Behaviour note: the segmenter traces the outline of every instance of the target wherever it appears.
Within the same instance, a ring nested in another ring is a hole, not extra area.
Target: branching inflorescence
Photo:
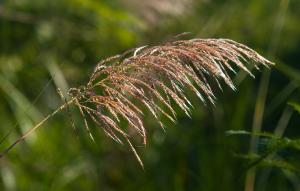
[[[268,67],[273,64],[253,50],[244,45],[228,39],[193,39],[189,40],[181,40],[167,43],[162,45],[149,47],[145,46],[128,51],[121,55],[114,56],[101,61],[95,68],[88,83],[84,86],[80,88],[70,88],[69,93],[71,100],[58,109],[63,110],[67,105],[74,104],[78,107],[80,112],[83,117],[85,127],[93,140],[93,136],[88,126],[87,117],[97,125],[102,128],[106,135],[119,143],[125,140],[129,145],[141,165],[143,166],[142,162],[131,142],[132,133],[128,130],[131,129],[143,139],[143,143],[146,144],[146,129],[143,123],[143,117],[145,110],[149,111],[157,121],[160,126],[164,128],[161,118],[163,116],[173,122],[177,121],[174,106],[179,107],[186,115],[190,116],[190,109],[192,106],[186,92],[190,91],[196,94],[203,103],[209,102],[214,104],[215,98],[212,85],[215,84],[221,89],[221,83],[224,83],[234,90],[235,87],[229,74],[241,69],[253,77],[250,68],[254,68],[259,69],[259,64]],[[121,121],[129,125],[126,130],[120,126]],[[27,135],[26,134],[20,138],[24,139]],[[33,129],[37,129],[36,125]]]
[[[230,88],[235,89],[234,85],[229,75],[230,72],[236,73],[236,69],[241,69],[253,76],[247,66],[253,66],[258,69],[258,63],[268,67],[271,63],[253,50],[239,43],[225,39],[193,39],[172,42],[157,46],[150,47],[144,46],[123,54],[111,57],[99,63],[95,68],[88,83],[85,87],[78,89],[70,89],[70,95],[76,98],[75,104],[77,105],[82,115],[87,114],[93,122],[100,126],[106,134],[118,143],[122,143],[120,136],[126,140],[142,165],[141,161],[130,141],[130,135],[118,125],[121,120],[126,121],[129,128],[134,129],[143,139],[143,143],[146,144],[146,130],[143,124],[143,108],[147,108],[163,129],[165,127],[158,116],[162,115],[175,123],[176,113],[174,109],[175,104],[189,116],[192,105],[186,95],[185,90],[189,89],[193,92],[204,102],[209,102],[214,103],[215,97],[210,84],[213,80],[221,89],[221,81],[225,82]],[[85,127],[89,129],[85,119]],[[243,62],[247,63],[251,60],[251,64],[244,64]]]

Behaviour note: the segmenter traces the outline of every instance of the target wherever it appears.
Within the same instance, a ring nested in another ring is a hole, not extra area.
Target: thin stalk
[[[292,116],[294,110],[289,106],[286,106],[278,122],[277,126],[274,131],[274,135],[279,138],[281,138],[283,135],[285,131]],[[270,175],[272,170],[272,167],[263,171],[262,175],[259,180],[258,183],[258,190],[265,190],[266,183],[269,178]],[[276,152],[273,153],[266,158],[272,158],[276,156]]]
[[[252,131],[253,132],[260,132],[262,128],[263,120],[265,109],[267,93],[268,93],[268,89],[270,77],[270,71],[265,70],[263,73],[260,83],[254,114],[253,118]],[[285,20],[285,17],[288,10],[289,4],[289,0],[281,0],[279,4],[279,9],[277,17],[275,21],[277,21],[274,26],[271,41],[268,52],[268,56],[275,55],[276,51],[280,38]],[[253,169],[248,171],[246,175],[245,182],[245,191],[251,191],[255,190],[256,169],[255,168]],[[256,152],[257,148],[258,140],[259,139],[255,136],[251,138],[249,152]]]
[[[1,158],[11,150],[19,143],[22,141],[34,131],[38,129],[40,127],[52,117],[64,109],[69,105],[73,103],[77,98],[72,98],[72,99],[62,105],[57,109],[47,116],[41,121],[36,125],[30,129],[28,130],[12,144],[8,147],[0,154],[0,158]]]

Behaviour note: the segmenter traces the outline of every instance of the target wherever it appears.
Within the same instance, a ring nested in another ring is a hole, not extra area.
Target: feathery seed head
[[[110,137],[119,143],[122,143],[120,136],[128,142],[131,135],[118,125],[121,119],[125,120],[130,128],[134,129],[136,133],[142,137],[144,145],[146,142],[146,130],[143,124],[143,108],[147,108],[157,121],[159,125],[163,126],[159,116],[162,115],[174,122],[176,119],[176,113],[174,107],[174,102],[186,115],[190,116],[190,110],[192,105],[184,90],[188,89],[195,93],[203,102],[215,103],[215,97],[212,86],[212,81],[216,82],[221,89],[223,82],[235,91],[235,87],[229,73],[234,73],[240,69],[253,76],[249,68],[252,66],[257,69],[262,65],[268,67],[273,64],[253,50],[244,45],[228,39],[192,39],[190,40],[182,40],[171,42],[157,46],[144,46],[126,52],[121,55],[113,56],[101,61],[95,68],[86,87],[82,88],[73,88],[69,90],[69,95],[78,99],[77,105],[82,112],[90,116],[91,120],[102,128],[106,135]],[[140,158],[131,143],[129,142],[130,146],[141,165],[142,165]],[[95,92],[101,92],[101,94]]]

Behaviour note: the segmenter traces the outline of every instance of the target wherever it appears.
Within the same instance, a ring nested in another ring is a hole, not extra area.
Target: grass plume
[[[106,135],[119,143],[127,142],[142,167],[143,163],[131,142],[131,135],[128,130],[131,129],[143,139],[143,144],[147,144],[147,132],[143,122],[144,108],[147,108],[162,128],[165,128],[159,116],[162,115],[174,122],[176,121],[176,113],[174,107],[176,105],[190,117],[191,104],[185,90],[188,89],[195,93],[203,103],[209,102],[213,104],[216,98],[215,97],[212,84],[217,84],[221,89],[223,82],[235,91],[235,87],[229,73],[235,74],[237,70],[242,70],[253,76],[249,68],[254,66],[257,70],[262,65],[268,67],[273,64],[253,50],[244,45],[228,39],[192,39],[190,40],[181,40],[170,42],[156,46],[145,46],[130,50],[120,55],[113,56],[106,59],[97,64],[87,84],[79,88],[71,88],[68,93],[72,98],[51,114],[40,123],[27,132],[7,149],[2,154],[2,156],[15,146],[19,142],[27,137],[30,133],[38,128],[52,116],[68,106],[72,104],[77,106],[84,121],[85,127],[93,140],[93,137],[86,118],[88,117],[97,125],[101,127]],[[124,129],[119,125],[121,121],[125,121],[128,125],[128,129]]]

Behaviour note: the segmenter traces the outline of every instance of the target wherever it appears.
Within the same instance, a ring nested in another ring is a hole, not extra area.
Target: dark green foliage
[[[263,132],[253,132],[253,133],[241,130],[237,131],[232,130],[225,133],[228,135],[236,135],[240,136],[245,135],[252,136],[256,136],[260,137],[258,145],[258,153],[250,153],[246,155],[237,154],[236,156],[247,159],[250,161],[249,165],[247,166],[247,170],[257,166],[268,167],[275,167],[279,168],[283,170],[289,170],[295,172],[299,174],[300,165],[297,159],[300,155],[300,139],[281,138],[271,133]],[[291,162],[287,162],[286,159],[290,161]]]

